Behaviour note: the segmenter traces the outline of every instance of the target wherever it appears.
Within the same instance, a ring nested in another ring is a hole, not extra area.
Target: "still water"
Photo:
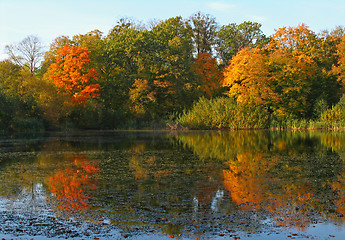
[[[92,132],[57,133],[41,136],[24,136],[0,137],[0,237],[7,239],[58,239],[65,238],[86,239],[293,239],[345,239],[345,132],[315,132],[225,131],[207,131],[203,132]]]

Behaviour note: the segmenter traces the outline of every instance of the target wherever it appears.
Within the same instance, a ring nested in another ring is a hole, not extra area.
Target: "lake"
[[[6,239],[59,239],[64,238],[87,239],[294,239],[345,239],[345,132],[311,131],[192,131],[179,132],[158,131],[87,131],[83,132],[57,133],[26,136],[0,136],[0,237]]]

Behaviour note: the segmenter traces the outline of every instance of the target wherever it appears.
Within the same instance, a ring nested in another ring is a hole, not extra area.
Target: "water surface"
[[[90,132],[56,133],[45,136],[0,137],[0,238],[27,238],[42,239],[46,238],[121,239],[298,239],[345,239],[345,132],[316,132],[222,131],[199,132]]]

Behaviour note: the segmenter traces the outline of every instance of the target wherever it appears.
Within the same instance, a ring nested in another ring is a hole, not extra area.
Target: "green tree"
[[[154,48],[152,52],[153,56],[149,71],[151,76],[149,82],[154,84],[152,88],[155,94],[157,105],[154,111],[160,114],[164,113],[164,114],[175,111],[181,111],[185,106],[189,106],[195,98],[195,92],[196,86],[195,75],[192,70],[194,60],[193,57],[193,53],[192,30],[187,22],[180,17],[176,17],[174,18],[170,18],[160,23],[152,29],[152,33],[154,41]]]
[[[141,42],[143,34],[134,23],[129,21],[126,19],[120,19],[117,24],[103,40],[105,45],[102,57],[103,66],[100,73],[99,80],[101,86],[100,93],[100,100],[106,109],[119,115],[130,113],[128,106],[129,104],[129,91],[134,82],[134,80],[138,78],[138,58],[141,54]]]
[[[228,64],[228,63],[233,56],[237,54],[238,51],[246,47],[255,47],[266,42],[267,40],[265,36],[261,30],[261,24],[254,22],[246,21],[238,25],[234,23],[227,25],[221,27],[217,34],[217,50],[219,58],[221,59],[224,65]]]
[[[197,54],[202,53],[211,53],[212,55],[214,45],[216,42],[216,35],[218,27],[218,25],[215,18],[208,14],[204,14],[200,12],[197,12],[197,13],[191,16],[190,19],[190,23],[192,27],[192,35],[196,51]]]
[[[27,130],[43,127],[40,121],[41,116],[41,112],[34,97],[36,93],[35,87],[37,84],[39,79],[27,69],[15,64],[8,60],[0,61],[0,129],[28,131]]]

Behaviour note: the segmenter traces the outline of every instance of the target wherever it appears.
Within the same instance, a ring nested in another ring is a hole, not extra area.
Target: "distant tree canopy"
[[[13,44],[5,47],[10,59],[0,62],[0,97],[15,108],[7,113],[1,110],[0,117],[4,127],[12,118],[23,123],[23,119],[34,119],[50,127],[57,127],[70,124],[75,127],[90,128],[113,128],[145,122],[162,121],[178,115],[192,108],[199,99],[212,99],[222,96],[233,99],[219,103],[231,102],[233,108],[240,105],[244,113],[252,109],[259,108],[278,119],[290,116],[309,119],[315,116],[315,108],[319,106],[330,106],[337,103],[344,92],[345,78],[345,45],[344,28],[338,26],[330,32],[326,31],[316,34],[303,24],[295,27],[281,27],[273,35],[268,37],[262,32],[260,23],[246,21],[240,24],[232,23],[221,26],[217,23],[216,18],[208,14],[197,12],[187,19],[178,16],[159,21],[152,21],[149,27],[129,19],[120,19],[106,36],[97,30],[84,34],[79,34],[71,37],[63,36],[59,37],[52,42],[49,50],[44,53],[37,37],[29,36],[18,44]],[[18,111],[26,113],[22,118]]]

